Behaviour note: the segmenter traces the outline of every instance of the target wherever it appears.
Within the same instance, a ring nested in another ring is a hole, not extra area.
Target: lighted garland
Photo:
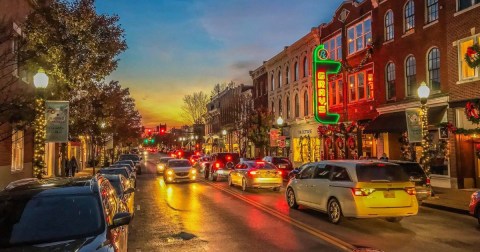
[[[335,140],[338,150],[338,157],[339,159],[343,159],[345,158],[344,141],[342,137],[340,135],[338,138],[337,136],[336,142]]]
[[[420,159],[420,163],[427,174],[429,174],[430,168],[431,159],[430,154],[430,149],[432,141],[432,140],[428,131],[428,125],[427,110],[428,110],[427,106],[422,106],[421,110],[421,115],[420,120],[422,128],[422,139],[421,143],[422,147],[422,154]]]
[[[469,67],[474,68],[478,67],[480,64],[480,46],[479,44],[475,44],[470,47],[468,47],[464,58],[466,62]]]
[[[36,102],[35,111],[36,114],[33,126],[34,126],[34,151],[33,172],[33,176],[37,178],[41,178],[45,173],[44,169],[45,167],[45,163],[44,159],[45,151],[46,127],[45,112],[44,114],[45,108],[45,103],[43,99],[39,98],[34,102]]]
[[[343,60],[342,63],[342,69],[343,69],[349,73],[355,73],[361,70],[365,65],[371,57],[371,56],[373,52],[373,45],[368,43],[366,53],[364,57],[359,64],[355,67],[350,66],[346,60]]]
[[[467,118],[467,120],[471,121],[472,123],[479,124],[480,122],[480,99],[479,101],[478,99],[473,102],[467,102],[465,108],[465,114]]]

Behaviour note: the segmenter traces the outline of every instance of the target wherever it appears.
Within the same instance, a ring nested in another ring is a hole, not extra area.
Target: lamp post
[[[36,88],[35,110],[34,131],[34,144],[33,177],[41,178],[44,173],[45,165],[44,157],[45,153],[46,128],[45,107],[45,102],[44,95],[45,89],[48,85],[49,79],[44,70],[40,68],[33,78],[34,84]]]
[[[427,101],[430,93],[430,89],[425,82],[422,82],[417,90],[418,97],[420,98],[421,106],[421,115],[420,119],[422,130],[422,155],[420,161],[425,172],[429,173],[430,158],[429,154],[430,144],[430,140],[428,128],[428,112]]]
[[[223,148],[225,152],[225,145],[226,147],[225,142],[226,142],[225,139],[226,141],[227,130],[223,129],[225,130],[222,130],[223,140]]]
[[[280,116],[279,116],[276,121],[277,125],[279,126],[280,132],[280,136],[284,135],[283,134],[283,127],[284,121],[282,117]],[[280,156],[283,155],[283,148],[281,148],[281,147],[277,145],[277,149],[279,153],[276,154]]]

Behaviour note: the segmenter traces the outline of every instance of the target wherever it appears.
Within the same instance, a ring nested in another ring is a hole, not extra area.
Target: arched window
[[[283,109],[282,106],[282,99],[279,99],[278,104],[278,111],[279,111],[278,115],[281,116],[282,116]]]
[[[395,99],[394,98],[396,97],[395,82],[395,64],[392,62],[391,62],[387,64],[386,69],[386,82],[387,100]]]
[[[286,78],[285,79],[285,84],[289,84],[289,80],[290,76],[289,68],[287,65],[285,73]]]
[[[273,101],[272,100],[271,107],[271,111],[274,115],[275,113],[275,105]]]
[[[275,87],[275,83],[274,74],[272,74],[271,77],[271,90],[273,91]]]
[[[307,77],[308,71],[308,63],[307,58],[305,55],[303,62],[303,77]]]
[[[432,22],[438,20],[439,12],[438,0],[427,0],[427,14],[426,12],[427,18],[427,23],[431,23]]]
[[[310,113],[308,111],[309,107],[308,96],[308,91],[305,91],[304,94],[304,116],[306,116]]]
[[[440,90],[440,53],[438,48],[432,48],[428,53],[428,76],[430,88],[434,91]]]
[[[287,119],[290,118],[291,114],[290,116],[290,109],[291,111],[290,106],[290,100],[289,96],[287,96],[286,101],[286,117]]]
[[[298,62],[295,62],[294,67],[294,81],[297,81],[299,76],[299,73]]]
[[[414,2],[411,0],[409,0],[406,4],[404,10],[404,31],[407,32],[413,29],[415,25],[415,21]]]
[[[384,26],[385,32],[385,41],[389,41],[393,39],[394,37],[394,27],[393,12],[390,10],[388,10],[385,15],[385,28]]]
[[[411,56],[409,56],[406,60],[405,66],[406,86],[406,95],[407,97],[415,95],[414,94],[414,93],[416,85],[416,62],[415,57]]]
[[[281,87],[282,85],[282,77],[280,69],[278,72],[278,87]]]
[[[298,94],[295,94],[295,108],[294,106],[295,112],[295,117],[299,117],[299,99]]]

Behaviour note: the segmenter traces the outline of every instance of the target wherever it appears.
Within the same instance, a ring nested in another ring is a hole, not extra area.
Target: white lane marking
[[[137,211],[140,211],[140,205],[137,205]]]

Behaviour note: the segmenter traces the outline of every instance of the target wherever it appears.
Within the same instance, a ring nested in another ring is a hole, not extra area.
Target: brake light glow
[[[262,161],[261,161],[257,161],[256,164],[258,165],[262,165],[266,163]]]
[[[220,168],[220,163],[216,162],[218,163],[215,163],[215,167],[218,168]]]
[[[226,156],[227,161],[230,161],[231,160],[231,156]]]
[[[377,166],[380,167],[385,167],[385,164],[381,163],[378,163]]]
[[[367,196],[371,194],[376,190],[372,188],[351,188],[352,192],[354,196]]]
[[[428,176],[426,179],[426,185],[430,185],[430,179]]]
[[[282,175],[282,171],[280,171],[276,172],[280,175]]]
[[[416,191],[414,187],[406,187],[405,190],[409,195],[416,195]]]
[[[248,174],[251,175],[255,175],[258,173],[255,171],[249,171]]]

